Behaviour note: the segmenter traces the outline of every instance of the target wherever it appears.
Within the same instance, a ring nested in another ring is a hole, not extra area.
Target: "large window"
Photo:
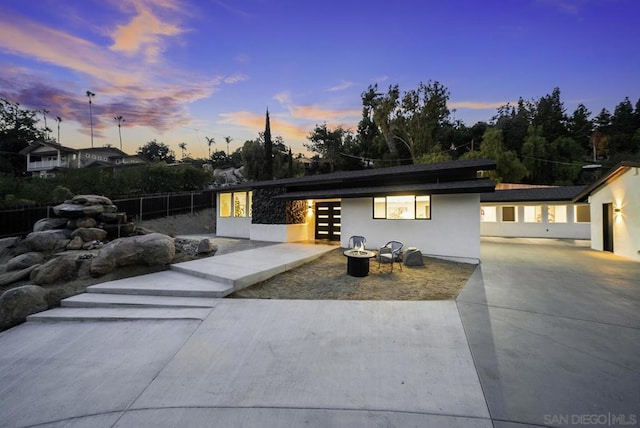
[[[251,207],[252,203],[252,192],[234,192],[232,193],[219,193],[219,213],[220,217],[238,217],[236,218],[249,217],[252,215]]]
[[[497,211],[495,206],[484,206],[482,207],[481,208],[481,222],[496,222],[497,220]]]
[[[514,206],[503,206],[502,209],[502,221],[505,222],[516,222],[517,220],[517,214],[516,207]]]
[[[542,219],[542,213],[541,206],[524,206],[524,223],[541,223]]]
[[[575,208],[575,214],[574,218],[576,223],[589,223],[590,221],[590,206],[588,205],[576,205]]]
[[[567,205],[548,205],[548,223],[567,223]]]
[[[374,197],[373,204],[373,215],[374,219],[431,219],[430,200],[430,195],[406,195],[404,196],[396,196]]]

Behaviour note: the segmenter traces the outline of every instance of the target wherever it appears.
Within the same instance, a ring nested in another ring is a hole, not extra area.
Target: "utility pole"
[[[58,136],[57,140],[58,144],[62,144],[60,142],[60,124],[62,120],[59,116],[56,117],[57,125],[57,132]]]

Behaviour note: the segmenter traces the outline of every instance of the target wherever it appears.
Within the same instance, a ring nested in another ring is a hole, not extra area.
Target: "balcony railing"
[[[56,167],[67,167],[69,162],[65,161],[50,160],[48,161],[32,161],[27,163],[27,171],[34,171],[47,170],[52,169]]]

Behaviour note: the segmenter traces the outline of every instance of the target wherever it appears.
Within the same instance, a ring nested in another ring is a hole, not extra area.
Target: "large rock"
[[[420,250],[415,248],[411,248],[404,251],[402,256],[403,262],[406,266],[424,266],[424,259],[422,254]]]
[[[75,236],[69,243],[66,247],[67,250],[79,250],[83,248],[84,242],[80,236]]]
[[[6,271],[9,272],[10,271],[21,270],[37,264],[41,264],[44,262],[44,258],[42,254],[37,252],[30,252],[23,254],[19,255],[9,260],[6,265]]]
[[[215,254],[218,248],[212,241],[206,238],[199,241],[197,246],[196,253],[199,254]]]
[[[100,223],[99,226],[106,231],[109,238],[119,238],[132,235],[136,230],[136,225],[132,222],[126,222],[128,223],[116,224],[112,224]]]
[[[86,228],[82,227],[77,229],[72,232],[71,237],[74,238],[79,236],[84,242],[96,241],[100,241],[104,240],[107,236],[107,231],[100,228]]]
[[[68,220],[64,218],[44,218],[39,220],[34,224],[33,229],[34,232],[41,231],[59,229],[63,229],[66,225]]]
[[[167,235],[156,233],[146,235],[142,235],[117,239],[109,243],[103,247],[92,261],[91,268],[91,274],[96,276],[103,275],[114,270],[120,266],[140,264],[145,265],[161,265],[170,263],[175,256],[175,245],[173,239]]]
[[[67,225],[66,224],[67,229],[74,230],[81,227],[87,228],[91,228],[96,226],[97,222],[95,218],[89,217],[80,218],[68,220]]]
[[[77,204],[86,205],[113,205],[113,202],[108,198],[103,196],[95,195],[77,195],[72,198],[72,202]]]
[[[18,287],[5,291],[0,297],[0,330],[4,330],[25,321],[28,315],[48,309],[46,299],[47,291],[41,287],[34,285],[27,285]]]
[[[106,211],[105,210],[105,206],[97,204],[93,205],[82,205],[71,203],[62,203],[53,207],[54,212],[57,216],[62,217],[70,218],[91,217],[95,217]]]
[[[20,270],[16,270],[0,274],[0,286],[4,286],[29,278],[33,270],[41,265],[34,265]]]
[[[20,244],[23,247],[28,251],[47,252],[55,251],[63,248],[67,245],[70,235],[70,231],[63,229],[57,229],[55,230],[49,230],[30,233]]]
[[[20,241],[20,237],[7,237],[9,238],[4,238],[0,239],[0,257],[2,257],[10,253],[12,249],[16,247],[16,246]]]
[[[44,285],[51,284],[56,282],[73,278],[77,272],[77,264],[74,258],[70,257],[60,256],[49,261],[33,271],[31,275],[31,280],[38,285]]]

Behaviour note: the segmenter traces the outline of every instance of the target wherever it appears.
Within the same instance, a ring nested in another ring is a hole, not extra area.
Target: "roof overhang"
[[[312,190],[302,190],[284,193],[273,197],[273,199],[282,200],[293,200],[316,199],[373,197],[376,196],[389,196],[407,194],[447,194],[480,193],[493,191],[495,184],[490,179],[482,178],[484,179],[464,180],[446,182],[424,183],[367,187],[331,188]]]
[[[632,168],[640,168],[640,162],[626,161],[622,161],[612,168],[608,173],[587,187],[574,198],[572,202],[586,202],[589,196],[599,189],[601,187],[607,185]]]

